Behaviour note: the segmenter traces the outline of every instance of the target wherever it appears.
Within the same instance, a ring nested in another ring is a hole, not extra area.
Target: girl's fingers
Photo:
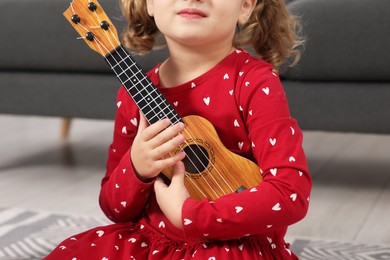
[[[145,130],[144,137],[146,138],[145,141],[149,141],[152,148],[157,148],[160,146],[168,146],[171,150],[184,141],[184,137],[180,134],[184,129],[184,123],[178,123],[171,126],[169,120],[166,122],[164,118],[163,122],[158,122],[152,125]],[[175,145],[172,148],[172,142]]]
[[[162,170],[172,166],[181,161],[186,157],[184,156],[186,156],[184,152],[180,152],[178,153],[173,155],[159,160],[155,162],[156,166],[155,164],[156,168],[157,168]]]
[[[167,188],[167,186],[162,179],[163,178],[157,177],[154,184],[154,188],[157,193],[161,191],[165,188]]]
[[[140,112],[140,120],[139,124],[138,131],[143,131],[149,124],[144,115]]]
[[[170,126],[163,130],[164,131],[159,132],[155,139],[157,143],[155,144],[160,145],[163,143],[167,142],[175,137],[181,132],[184,130],[184,124],[180,122],[178,123]]]
[[[178,134],[178,135],[168,141],[164,142],[160,145],[156,147],[153,151],[154,157],[156,158],[160,158],[166,156],[166,155],[171,153],[174,150],[181,144],[185,141],[185,137],[181,134]]]
[[[151,125],[145,129],[144,130],[142,134],[144,140],[147,141],[148,141],[155,137],[161,132],[165,129],[170,125],[170,120],[168,119],[163,119]]]
[[[185,167],[183,162],[179,161],[174,166],[173,174],[172,178],[172,182],[176,183],[181,186],[185,186],[184,185]]]

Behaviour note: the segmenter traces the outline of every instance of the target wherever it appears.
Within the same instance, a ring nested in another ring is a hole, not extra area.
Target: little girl
[[[230,259],[297,259],[284,239],[288,226],[302,219],[308,210],[311,181],[304,152],[302,148],[302,133],[296,121],[290,117],[287,101],[277,73],[278,68],[287,58],[298,59],[299,54],[296,48],[301,42],[296,33],[297,23],[287,10],[283,0],[209,0],[122,0],[123,9],[130,23],[124,36],[124,44],[136,53],[146,53],[154,47],[159,39],[163,39],[169,51],[169,58],[149,72],[148,76],[175,109],[180,116],[195,115],[202,116],[212,123],[225,147],[231,151],[258,163],[263,182],[240,192],[227,194],[212,201],[207,198],[199,200],[190,197],[184,185],[185,166],[182,162],[185,156],[182,151],[169,156],[186,139],[181,133],[186,128],[182,122],[171,126],[168,118],[149,125],[123,87],[118,92],[118,104],[113,141],[109,149],[106,174],[102,181],[100,203],[102,210],[115,224],[96,228],[74,236],[62,242],[46,259],[88,260],[145,259],[207,259],[211,260]],[[158,177],[162,170],[172,166],[174,170],[171,183],[167,184]],[[250,44],[261,59],[255,58],[239,47]]]

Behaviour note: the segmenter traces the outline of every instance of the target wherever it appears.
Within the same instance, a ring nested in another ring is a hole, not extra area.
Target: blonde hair
[[[246,24],[238,26],[233,45],[236,47],[252,46],[253,50],[263,59],[273,65],[276,69],[289,58],[290,65],[294,65],[300,59],[300,48],[303,44],[304,40],[301,36],[301,28],[298,18],[290,13],[287,9],[284,0],[258,0],[251,16]],[[146,0],[121,0],[122,10],[129,23],[125,31],[122,36],[124,46],[138,54],[145,54],[156,48],[164,46],[165,44],[155,23],[154,18],[149,16],[147,10]]]

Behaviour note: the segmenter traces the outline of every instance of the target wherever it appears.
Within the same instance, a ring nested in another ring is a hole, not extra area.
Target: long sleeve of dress
[[[139,113],[135,106],[132,105],[131,99],[124,88],[121,88],[118,93],[117,104],[117,111],[115,121],[113,141],[109,148],[108,155],[106,174],[102,181],[99,202],[104,213],[114,222],[125,222],[133,219],[139,216],[141,212],[144,208],[153,189],[153,183],[144,183],[138,179],[134,171],[131,161],[130,153],[131,145],[137,131],[139,119]]]
[[[203,239],[209,239],[226,240],[270,232],[277,229],[284,228],[300,220],[306,215],[311,187],[311,181],[305,156],[302,146],[302,133],[296,121],[290,117],[287,101],[280,80],[269,68],[268,70],[252,68],[248,71],[239,73],[241,77],[240,82],[234,91],[236,96],[237,104],[240,108],[242,119],[245,124],[246,129],[253,154],[261,169],[263,180],[259,185],[239,193],[230,194],[213,201],[206,199],[199,201],[192,199],[187,199],[182,210],[184,234],[189,237]]]
[[[102,180],[99,200],[102,210],[115,224],[95,228],[71,237],[60,244],[47,259],[165,259],[297,259],[284,240],[287,227],[303,218],[307,212],[311,187],[311,180],[302,146],[302,133],[296,121],[290,117],[287,101],[279,78],[272,73],[272,66],[264,61],[252,57],[246,52],[239,49],[229,55],[213,68],[196,78],[177,86],[165,88],[159,79],[159,66],[148,72],[148,76],[172,106],[183,119],[190,115],[197,115],[211,122],[224,146],[231,151],[257,163],[261,169],[257,173],[262,175],[262,180],[259,184],[238,193],[232,193],[211,201],[207,198],[200,201],[190,198],[185,201],[182,210],[182,230],[173,225],[160,209],[153,188],[154,181],[144,183],[138,179],[131,162],[131,147],[138,130],[139,118],[139,110],[123,87],[118,91],[117,108],[112,145],[109,146],[106,174]],[[202,145],[203,132],[209,130],[201,129],[194,138]],[[217,155],[213,159],[218,160]]]

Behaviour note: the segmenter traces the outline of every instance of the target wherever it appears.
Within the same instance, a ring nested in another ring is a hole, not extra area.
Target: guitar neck
[[[178,123],[182,119],[173,108],[157,88],[137,64],[128,52],[120,45],[120,46],[106,56],[106,60],[121,83],[125,88],[147,120],[151,124],[165,118],[169,118],[172,124]]]

